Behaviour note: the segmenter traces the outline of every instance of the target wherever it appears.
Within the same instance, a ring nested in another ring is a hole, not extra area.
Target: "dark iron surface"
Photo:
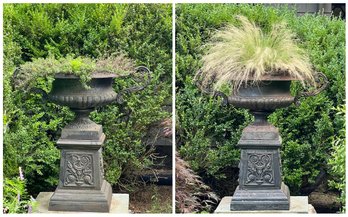
[[[82,85],[78,77],[56,77],[52,85],[52,89],[49,95],[50,99],[54,102],[60,105],[67,106],[74,109],[91,109],[108,104],[116,100],[117,95],[114,91],[112,87],[113,77],[111,76],[109,77],[100,77],[102,78],[94,77],[88,84],[89,88],[87,89]]]
[[[230,96],[226,96],[224,93],[205,88],[198,82],[196,84],[203,92],[216,97],[221,97],[223,105],[232,105],[236,107],[248,109],[253,114],[255,118],[254,122],[248,125],[243,131],[240,139],[238,145],[241,149],[241,159],[239,165],[240,170],[239,175],[239,185],[235,191],[231,201],[230,210],[289,210],[290,204],[290,192],[287,186],[282,182],[280,149],[281,145],[281,138],[277,128],[267,121],[267,117],[276,109],[286,107],[295,102],[298,104],[300,97],[305,97],[317,95],[327,87],[328,83],[326,76],[322,73],[317,73],[315,76],[318,86],[313,90],[301,93],[295,97],[290,95],[290,87],[292,78],[285,76],[272,76],[260,82],[252,83],[252,81],[247,85],[242,86]]]
[[[101,126],[89,119],[89,114],[97,107],[120,101],[122,94],[127,93],[127,94],[144,89],[150,83],[150,71],[145,67],[138,67],[137,70],[141,75],[138,81],[144,83],[126,89],[117,95],[112,88],[113,79],[117,76],[107,73],[93,74],[91,81],[87,84],[90,88],[85,88],[81,83],[79,78],[75,76],[58,74],[55,78],[52,89],[49,95],[50,100],[60,105],[67,106],[76,114],[75,119],[64,127],[60,138],[57,142],[57,146],[61,151],[59,183],[56,190],[52,196],[49,203],[49,210],[58,211],[99,212],[109,212],[112,195],[112,190],[111,186],[104,178],[102,147],[104,143],[105,137]],[[146,81],[144,73],[148,74]]]

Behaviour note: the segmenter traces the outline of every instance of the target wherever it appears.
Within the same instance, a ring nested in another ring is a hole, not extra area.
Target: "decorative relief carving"
[[[249,185],[253,185],[258,184],[256,185],[269,184],[274,184],[274,177],[272,160],[273,158],[272,153],[248,153],[247,158],[248,159],[247,170],[246,182],[245,184]]]
[[[85,154],[69,153],[67,154],[66,155],[66,169],[64,181],[64,186],[90,186],[94,184],[93,179],[93,158],[92,154]]]

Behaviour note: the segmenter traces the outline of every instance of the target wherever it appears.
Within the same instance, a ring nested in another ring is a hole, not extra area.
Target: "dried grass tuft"
[[[126,56],[124,53],[114,53],[110,55],[102,58],[101,58],[96,61],[96,71],[107,71],[111,72],[120,76],[127,75],[131,73],[134,73],[135,71],[136,66],[134,61]]]
[[[308,84],[315,85],[313,74],[312,66],[304,50],[299,47],[294,33],[289,30],[285,22],[274,24],[269,32],[265,33],[253,22],[242,16],[236,16],[241,24],[240,26],[230,25],[219,31],[212,37],[212,41],[208,45],[209,49],[206,55],[202,58],[203,64],[202,71],[195,76],[201,77],[203,86],[207,86],[213,81],[215,89],[219,89],[224,83],[231,83],[236,91],[242,84],[257,83],[265,76],[284,75],[289,76],[300,81],[305,87]]]

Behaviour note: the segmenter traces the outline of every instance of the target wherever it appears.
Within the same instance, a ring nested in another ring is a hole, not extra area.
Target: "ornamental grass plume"
[[[244,84],[256,83],[269,76],[288,76],[301,82],[303,86],[310,85],[315,85],[313,74],[312,66],[304,50],[299,47],[294,33],[288,29],[285,22],[277,23],[273,24],[269,32],[264,32],[260,28],[243,16],[236,16],[240,22],[240,26],[230,24],[223,29],[216,32],[208,46],[208,51],[202,59],[203,65],[200,72],[196,74],[202,81],[203,86],[207,86],[212,83],[214,84],[214,89],[219,89],[223,84],[228,83],[232,85],[234,90],[238,90],[239,87]]]

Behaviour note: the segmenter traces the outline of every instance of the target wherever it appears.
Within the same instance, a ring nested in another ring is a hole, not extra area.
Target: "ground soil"
[[[132,213],[172,213],[172,186],[165,186],[149,185],[145,185],[130,194],[130,205],[129,207]]]
[[[335,213],[339,211],[341,207],[341,205],[338,200],[339,195],[337,192],[329,191],[327,192],[312,192],[309,196],[309,203],[311,203],[314,207],[316,209],[317,213]]]

